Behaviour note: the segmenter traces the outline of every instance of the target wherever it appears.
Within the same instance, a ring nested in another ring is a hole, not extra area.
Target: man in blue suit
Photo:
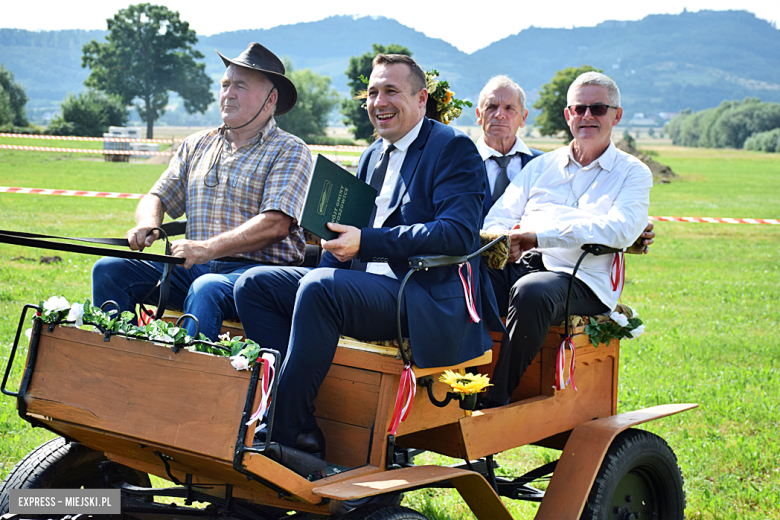
[[[368,88],[367,110],[370,119],[381,137],[360,157],[358,176],[378,189],[373,225],[362,229],[331,223],[329,227],[340,234],[338,238],[322,243],[326,253],[318,269],[263,267],[250,270],[236,283],[235,298],[248,337],[287,355],[281,371],[272,440],[283,445],[307,449],[299,436],[316,429],[313,402],[333,360],[340,333],[366,341],[396,338],[396,299],[402,277],[408,272],[408,257],[421,254],[466,255],[478,249],[486,178],[484,164],[470,138],[424,116],[428,96],[424,72],[410,56],[380,55],[375,58]],[[415,365],[426,367],[456,364],[477,357],[493,346],[488,329],[501,330],[492,289],[479,257],[471,261],[475,309],[481,321],[472,321],[457,266],[437,268],[415,274],[407,285],[402,313],[403,331],[410,339]]]

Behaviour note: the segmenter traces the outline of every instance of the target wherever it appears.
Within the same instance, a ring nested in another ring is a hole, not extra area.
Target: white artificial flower
[[[83,324],[83,320],[84,308],[83,304],[78,303],[74,303],[70,308],[69,313],[67,317],[67,321],[74,321],[74,327],[80,328]]]
[[[232,366],[238,370],[249,370],[249,360],[245,357],[241,355],[238,355],[230,357]]]
[[[26,328],[25,334],[29,342],[31,340],[32,332],[32,328],[28,328],[27,330]]]
[[[228,331],[223,334],[219,335],[218,338],[220,341],[224,341],[229,342],[230,340],[230,335],[229,331]]]
[[[643,334],[645,330],[645,326],[646,325],[642,324],[630,331],[631,337],[631,339],[637,338]]]
[[[59,296],[53,296],[43,303],[44,310],[50,312],[57,312],[70,309],[70,305],[67,300],[63,297]]]
[[[628,318],[622,314],[621,314],[616,311],[614,311],[609,315],[611,319],[621,327],[626,327],[628,324]]]

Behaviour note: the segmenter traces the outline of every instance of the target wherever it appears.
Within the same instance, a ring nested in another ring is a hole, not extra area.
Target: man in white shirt
[[[496,202],[510,183],[531,160],[544,153],[542,151],[531,149],[517,136],[518,129],[525,127],[528,111],[525,106],[526,96],[521,87],[504,74],[490,79],[481,91],[476,110],[477,122],[482,126],[483,134],[477,142],[477,148],[485,164],[488,178],[488,188],[485,203],[486,211]]]
[[[595,243],[617,248],[629,247],[646,227],[652,176],[648,168],[639,160],[617,149],[611,141],[611,130],[623,117],[618,87],[611,79],[601,73],[589,72],[577,78],[568,91],[568,105],[564,113],[575,140],[568,146],[544,155],[531,162],[522,175],[515,178],[487,215],[484,225],[485,230],[508,232],[511,238],[510,263],[503,271],[490,270],[501,316],[506,315],[510,341],[502,347],[486,406],[497,406],[508,402],[521,377],[539,351],[550,325],[564,320],[567,289],[571,273],[584,244]],[[573,290],[570,312],[589,316],[613,310],[622,290],[622,263],[613,255],[587,256],[578,271]]]

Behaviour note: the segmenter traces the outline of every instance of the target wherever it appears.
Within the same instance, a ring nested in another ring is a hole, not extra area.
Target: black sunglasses
[[[571,113],[572,112],[578,116],[584,116],[589,108],[591,113],[594,116],[604,116],[607,112],[609,108],[614,108],[616,109],[620,107],[601,104],[597,104],[593,105],[571,105],[567,107]]]

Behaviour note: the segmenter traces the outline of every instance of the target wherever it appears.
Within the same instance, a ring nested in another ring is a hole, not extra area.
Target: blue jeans
[[[234,319],[238,316],[233,296],[233,287],[237,279],[246,271],[261,264],[241,261],[211,261],[205,264],[195,265],[188,270],[178,265],[173,269],[168,304],[169,308],[180,310],[187,314],[192,314],[198,319],[201,333],[214,341],[221,332],[223,320]],[[140,303],[157,305],[159,298],[159,289],[146,296],[156,285],[162,273],[163,263],[105,257],[96,261],[92,271],[92,300],[94,305],[99,306],[111,299],[118,304],[120,312],[127,311],[135,312],[135,305]],[[197,326],[193,320],[186,319],[183,323],[191,336],[195,335]]]

